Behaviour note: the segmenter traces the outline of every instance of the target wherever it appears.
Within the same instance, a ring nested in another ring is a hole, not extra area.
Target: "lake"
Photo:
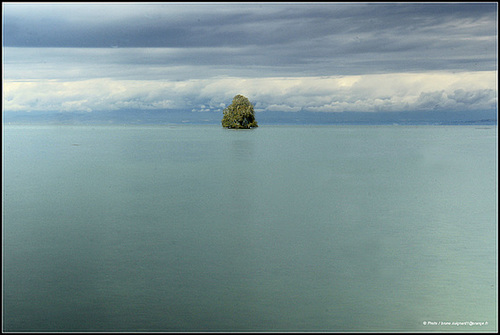
[[[264,126],[250,130],[228,130],[215,125],[115,126],[3,126],[3,311],[4,331],[151,331],[404,331],[497,332],[497,202],[497,126]]]

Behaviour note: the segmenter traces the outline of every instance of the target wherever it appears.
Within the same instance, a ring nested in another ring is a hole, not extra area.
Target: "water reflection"
[[[241,138],[233,138],[231,141],[231,151],[234,158],[242,160],[251,161],[254,155],[254,143],[252,139],[247,136]],[[239,133],[243,131],[238,131]]]

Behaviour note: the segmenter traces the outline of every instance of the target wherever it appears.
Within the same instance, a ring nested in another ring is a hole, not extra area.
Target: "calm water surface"
[[[233,131],[214,126],[4,126],[3,147],[3,312],[4,330],[13,331],[488,331],[497,331],[497,127],[407,126],[265,126],[249,131]],[[433,322],[469,322],[463,326],[442,325]]]

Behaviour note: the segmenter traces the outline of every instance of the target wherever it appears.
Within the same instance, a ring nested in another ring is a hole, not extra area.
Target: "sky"
[[[276,111],[289,112],[472,111],[497,109],[497,46],[498,35],[497,26],[498,6],[495,2],[447,3],[302,3],[292,2],[218,3],[214,2],[180,3],[25,3],[3,2],[3,108],[7,111],[40,111],[93,112],[130,109],[153,110],[182,110],[220,114],[236,94],[243,94],[254,104],[256,112]]]

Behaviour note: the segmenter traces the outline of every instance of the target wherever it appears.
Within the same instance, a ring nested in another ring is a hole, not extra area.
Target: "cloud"
[[[488,89],[468,91],[462,89],[458,89],[451,92],[447,92],[443,90],[431,92],[422,92],[415,103],[416,108],[422,110],[467,110],[472,107],[477,110],[491,110],[496,108],[497,100],[496,91],[492,89]]]
[[[10,110],[93,111],[129,109],[177,109],[219,112],[227,105],[236,94],[242,94],[250,98],[258,112],[275,111],[312,111],[333,112],[356,111],[373,112],[382,111],[431,110],[460,110],[495,109],[497,104],[496,89],[497,76],[495,71],[454,73],[448,72],[424,73],[403,73],[355,76],[247,78],[217,78],[177,81],[93,79],[78,81],[41,80],[37,81],[4,81],[4,109]]]
[[[93,72],[98,72],[98,64],[112,64],[109,75],[116,75],[115,66],[135,66],[138,70],[126,69],[130,75],[151,75],[147,70],[148,66],[175,68],[185,66],[195,66],[208,76],[217,75],[242,76],[296,76],[347,75],[394,72],[452,70],[467,71],[496,69],[497,21],[495,4],[337,4],[333,3],[297,4],[196,4],[45,4],[4,4],[4,42],[7,65],[19,57],[27,64],[38,56],[25,48],[46,48],[42,53],[48,64],[67,56],[62,65],[71,66],[71,62],[83,64]]]
[[[219,112],[237,93],[248,96],[258,112],[275,111],[313,111],[332,112],[355,111],[456,110],[495,109],[497,105],[497,5],[489,3],[255,3],[204,3],[48,4],[20,4],[3,4],[3,44],[4,108],[11,110],[36,110],[91,111],[129,109],[180,109],[188,111]]]
[[[269,4],[263,3],[243,4],[200,3],[146,4],[133,3],[127,4],[8,4],[4,5],[5,19],[5,46],[56,47],[109,47],[113,45],[124,47],[191,47],[212,46],[275,45],[300,40],[308,40],[331,36],[360,35],[374,32],[378,35],[408,35],[443,31],[439,35],[460,32],[469,36],[491,34],[491,30],[485,29],[496,21],[496,4],[346,4],[325,3]]]

